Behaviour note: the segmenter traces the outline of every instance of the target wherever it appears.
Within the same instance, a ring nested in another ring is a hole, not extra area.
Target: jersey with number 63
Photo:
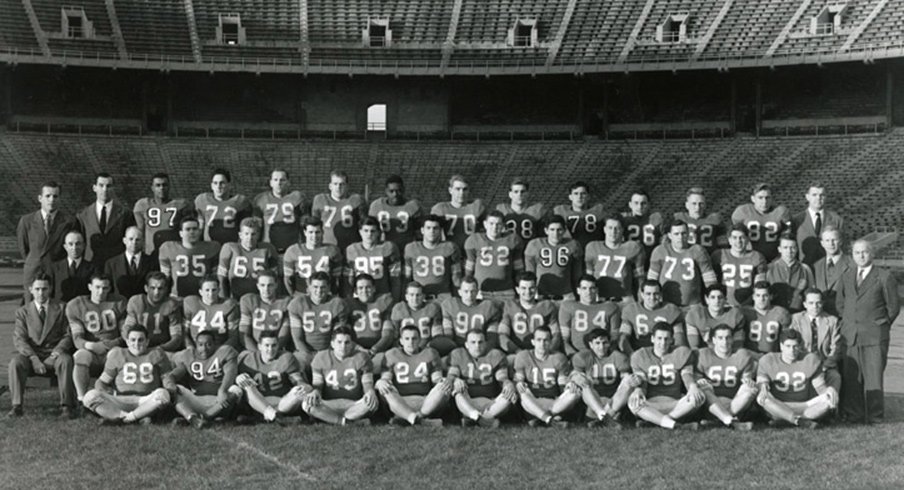
[[[322,386],[322,396],[324,400],[339,399],[357,400],[363,397],[362,378],[366,375],[372,376],[372,362],[364,352],[357,352],[341,360],[337,358],[331,350],[324,350],[316,353],[311,366],[314,386]]]
[[[757,384],[769,384],[770,392],[776,399],[786,402],[805,402],[816,396],[816,392],[812,382],[816,378],[822,374],[822,364],[817,354],[813,353],[808,353],[802,358],[790,363],[783,362],[780,352],[766,354],[760,358],[757,373]]]
[[[221,345],[206,359],[201,359],[194,349],[190,347],[177,354],[174,358],[175,367],[182,366],[187,372],[188,386],[195,394],[205,396],[217,395],[224,380],[225,369],[227,365],[237,363],[238,353],[234,348],[228,345]]]
[[[648,309],[638,302],[628,304],[621,313],[621,321],[620,334],[630,335],[630,343],[634,350],[652,346],[651,338],[652,328],[657,322],[665,322],[673,327],[673,333],[676,337],[679,335],[684,336],[684,315],[681,309],[672,303],[662,303],[660,307],[652,310]]]
[[[464,380],[468,388],[468,396],[476,398],[493,398],[499,395],[501,391],[501,384],[496,377],[501,370],[507,376],[508,367],[505,354],[497,349],[491,349],[482,356],[476,358],[470,355],[466,348],[461,347],[452,351],[449,357],[449,374],[457,376]]]
[[[299,385],[305,382],[303,374],[300,369],[297,359],[292,353],[282,352],[274,359],[269,362],[264,362],[259,352],[243,351],[238,356],[238,374],[247,374],[253,378],[261,395],[265,397],[281,397],[287,394],[295,385]]]
[[[141,355],[134,355],[126,347],[113,347],[107,356],[103,373],[103,377],[113,379],[114,390],[117,395],[147,395],[156,389],[162,387],[162,376],[170,370],[170,363],[163,351],[157,348],[153,348]]]
[[[435,372],[442,372],[442,364],[438,351],[428,347],[413,355],[407,354],[401,347],[395,347],[386,352],[381,368],[381,372],[389,371],[393,373],[392,381],[401,396],[415,395],[426,396],[434,386],[430,375]]]
[[[444,293],[451,293],[454,289],[452,272],[454,268],[462,269],[460,250],[454,242],[444,241],[431,248],[427,247],[421,242],[411,242],[404,249],[405,275],[423,286],[424,294],[428,296],[433,296]]]
[[[566,238],[557,245],[551,245],[547,238],[540,237],[530,241],[525,250],[525,270],[536,274],[538,279],[538,294],[542,296],[562,296],[573,294],[577,279],[582,271],[583,263],[583,251],[581,245],[575,240]]]
[[[240,317],[239,305],[233,299],[220,300],[211,305],[205,304],[199,296],[188,296],[183,303],[183,314],[185,321],[188,325],[189,337],[193,343],[200,332],[207,331],[214,332],[217,343],[223,343],[227,341],[233,332],[238,332]]]
[[[572,358],[573,371],[584,374],[590,381],[593,388],[599,396],[610,398],[614,395],[621,381],[623,375],[630,374],[631,369],[628,357],[623,353],[613,349],[607,356],[600,358],[589,350],[576,353]]]
[[[694,364],[693,353],[689,348],[682,346],[673,348],[661,358],[655,355],[653,347],[642,348],[634,353],[631,357],[631,365],[633,373],[643,377],[646,386],[645,394],[647,398],[659,396],[664,396],[674,399],[682,398],[683,384],[681,377],[682,370],[686,368],[692,369]]]
[[[738,349],[726,358],[719,357],[713,348],[708,347],[698,350],[696,367],[697,373],[697,378],[707,380],[712,386],[716,395],[720,397],[734,398],[744,379],[754,381],[756,376],[757,363],[753,354],[745,348]]]
[[[576,351],[586,350],[583,340],[584,336],[591,330],[595,328],[600,328],[608,333],[612,342],[616,339],[621,323],[621,313],[617,304],[609,301],[587,304],[573,300],[567,300],[562,302],[559,308],[558,322],[561,329],[570,328],[570,342]]]
[[[253,201],[254,214],[263,220],[262,241],[273,245],[278,252],[283,252],[291,245],[297,242],[299,231],[299,218],[305,213],[305,202],[302,192],[295,190],[281,197],[276,197],[271,190],[258,194]]]

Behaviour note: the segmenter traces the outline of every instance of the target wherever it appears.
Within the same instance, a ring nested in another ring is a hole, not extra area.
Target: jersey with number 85
[[[678,399],[682,397],[683,383],[680,376],[684,368],[693,368],[693,352],[688,348],[683,346],[675,347],[661,358],[655,355],[652,347],[643,348],[635,352],[631,358],[631,365],[633,373],[639,375],[644,379],[646,387],[645,393],[647,398],[659,396],[664,396],[674,399]]]

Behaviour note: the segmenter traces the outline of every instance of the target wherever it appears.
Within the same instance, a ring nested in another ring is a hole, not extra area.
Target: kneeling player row
[[[653,345],[636,351],[630,359],[611,348],[607,332],[596,328],[584,338],[589,350],[578,353],[569,361],[564,354],[550,351],[552,333],[544,326],[533,331],[533,349],[519,352],[512,362],[501,351],[489,348],[484,331],[474,330],[467,333],[465,345],[443,359],[434,348],[422,348],[417,327],[401,328],[400,346],[372,358],[356,346],[354,330],[340,326],[332,331],[330,349],[318,352],[310,365],[312,376],[309,385],[295,356],[279,351],[275,332],[266,332],[259,337],[259,352],[246,351],[238,355],[229,345],[216,345],[214,336],[206,331],[198,335],[196,347],[177,354],[172,361],[159,349],[147,350],[147,332],[141,325],[129,328],[126,348],[112,349],[95,387],[84,398],[84,405],[112,423],[134,423],[170,404],[192,425],[199,428],[215,417],[223,416],[242,399],[268,422],[304,412],[320,421],[340,425],[367,419],[383,401],[394,415],[391,423],[440,425],[436,415],[451,402],[459,409],[466,425],[496,426],[500,416],[519,403],[533,424],[566,426],[563,416],[582,402],[591,425],[617,425],[625,407],[640,419],[665,428],[696,427],[679,423],[704,407],[722,425],[749,430],[750,426],[741,421],[755,400],[771,418],[802,426],[814,426],[814,421],[832,412],[839,401],[837,387],[829,386],[819,358],[813,354],[800,355],[801,335],[793,329],[780,334],[781,353],[768,353],[758,360],[748,350],[732,348],[732,329],[725,324],[714,328],[713,345],[696,353],[685,346],[673,347],[671,326],[662,322],[653,326]]]

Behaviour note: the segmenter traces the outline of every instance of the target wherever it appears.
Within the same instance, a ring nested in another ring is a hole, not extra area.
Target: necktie
[[[105,205],[101,207],[100,219],[99,221],[100,231],[105,234],[107,223],[107,209]]]
[[[51,218],[51,215],[48,213],[43,219],[43,224],[44,230],[46,235],[49,235]]]
[[[862,283],[865,278],[866,273],[866,269],[859,269],[857,279],[857,286],[859,287]]]
[[[137,272],[138,268],[138,260],[137,256],[133,256],[130,263],[131,271],[133,274]]]
[[[810,323],[811,329],[811,352],[816,352],[818,349],[818,332],[816,318],[812,318]]]
[[[77,269],[77,265],[75,261],[71,261],[69,265],[69,273],[70,277],[74,277],[76,274]]]
[[[822,222],[821,216],[821,212],[817,212],[816,214],[815,225],[815,229],[816,235],[818,238],[821,234]]]
[[[44,306],[40,306],[39,311],[39,317],[43,325],[46,319],[46,310]]]

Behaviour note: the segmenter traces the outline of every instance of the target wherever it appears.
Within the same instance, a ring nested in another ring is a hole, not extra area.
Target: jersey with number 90
[[[792,319],[789,311],[780,306],[774,306],[763,314],[752,307],[747,307],[742,310],[748,322],[747,333],[744,347],[758,353],[779,352],[778,338],[781,332],[789,327]]]
[[[682,346],[677,346],[660,358],[655,355],[653,347],[642,348],[634,353],[631,357],[631,365],[633,373],[639,375],[644,379],[646,387],[645,394],[647,398],[659,396],[664,396],[674,399],[678,399],[682,397],[683,383],[681,376],[682,370],[693,367],[693,353],[689,348]]]
[[[812,382],[816,378],[822,374],[822,364],[817,354],[809,353],[802,358],[790,363],[783,362],[780,352],[766,354],[760,358],[757,373],[757,384],[769,384],[770,392],[776,399],[786,402],[805,402],[816,396],[816,392]]]
[[[401,396],[415,395],[426,396],[430,391],[433,384],[430,376],[435,372],[442,373],[442,364],[438,351],[428,347],[413,355],[406,354],[401,347],[396,347],[386,352],[381,368],[381,372],[393,372],[392,382]]]
[[[460,298],[452,297],[444,300],[441,306],[444,324],[448,322],[453,325],[453,337],[464,341],[469,330],[478,329],[488,332],[491,326],[495,332],[502,315],[502,309],[498,302],[490,300],[483,300],[469,306],[464,304]]]
[[[95,342],[107,342],[121,338],[120,327],[124,323],[126,315],[126,304],[123,298],[111,295],[107,300],[97,304],[90,301],[90,296],[85,295],[74,298],[68,302],[65,310],[73,338],[80,337],[86,341]]]
[[[587,304],[573,300],[562,301],[559,310],[558,320],[561,329],[569,328],[570,332],[570,342],[576,351],[588,350],[583,341],[584,336],[592,329],[599,328],[607,332],[614,341],[621,324],[621,313],[617,304],[609,301]]]
[[[744,379],[754,381],[756,376],[756,360],[751,352],[743,348],[738,349],[726,358],[719,357],[712,348],[706,347],[698,351],[696,368],[698,379],[705,379],[711,384],[716,395],[720,397],[734,398]]]
[[[525,270],[536,273],[538,280],[537,286],[539,295],[560,297],[573,294],[576,281],[580,274],[583,266],[583,251],[581,245],[575,240],[567,238],[557,245],[551,245],[547,239],[542,237],[531,240],[528,244],[525,251]]]
[[[505,354],[497,349],[491,349],[482,356],[477,358],[470,355],[466,348],[462,347],[453,350],[449,357],[449,374],[459,377],[464,380],[468,388],[468,396],[476,398],[493,398],[499,395],[501,391],[501,386],[497,376],[501,373],[507,376],[508,367]]]
[[[218,200],[214,197],[212,192],[206,192],[197,196],[195,200],[195,207],[197,211],[203,218],[204,240],[213,241],[223,244],[238,241],[239,225],[241,220],[252,215],[252,206],[249,200],[242,194],[237,194],[225,200]]]
[[[125,347],[113,347],[107,356],[103,373],[105,378],[114,379],[114,388],[117,395],[148,395],[154,390],[162,386],[162,376],[170,370],[170,363],[163,351],[157,348],[153,348],[141,355],[136,356]]]
[[[277,197],[269,190],[256,195],[253,202],[254,214],[262,219],[263,223],[262,241],[273,245],[279,252],[283,252],[291,245],[297,242],[299,232],[299,219],[305,212],[305,203],[303,195],[300,191],[292,191],[281,197]]]
[[[621,316],[622,323],[620,329],[621,334],[629,335],[631,345],[634,350],[652,346],[651,338],[652,328],[657,322],[664,322],[672,326],[675,337],[684,337],[684,316],[682,310],[674,304],[664,303],[658,308],[651,310],[644,307],[642,303],[629,303],[624,309]]]
[[[195,394],[204,396],[217,395],[224,380],[224,374],[227,366],[237,362],[238,352],[229,345],[222,345],[206,359],[201,359],[197,354],[194,349],[190,347],[177,354],[174,358],[175,367],[182,366],[188,372],[188,386]]]
[[[362,378],[366,375],[372,376],[372,363],[366,354],[362,352],[357,352],[352,355],[341,360],[337,358],[331,350],[326,350],[316,353],[311,366],[313,377],[313,385],[322,387],[322,396],[324,400],[339,399],[357,400],[363,397]]]
[[[584,374],[590,381],[593,388],[599,396],[610,398],[615,394],[623,375],[630,374],[631,369],[628,357],[620,351],[612,350],[607,356],[600,358],[590,351],[577,352],[572,358],[573,372]]]
[[[243,351],[238,356],[238,374],[247,374],[253,378],[261,395],[265,397],[281,397],[287,394],[293,386],[305,382],[297,360],[293,354],[287,352],[283,352],[270,362],[264,362],[259,352]]]

